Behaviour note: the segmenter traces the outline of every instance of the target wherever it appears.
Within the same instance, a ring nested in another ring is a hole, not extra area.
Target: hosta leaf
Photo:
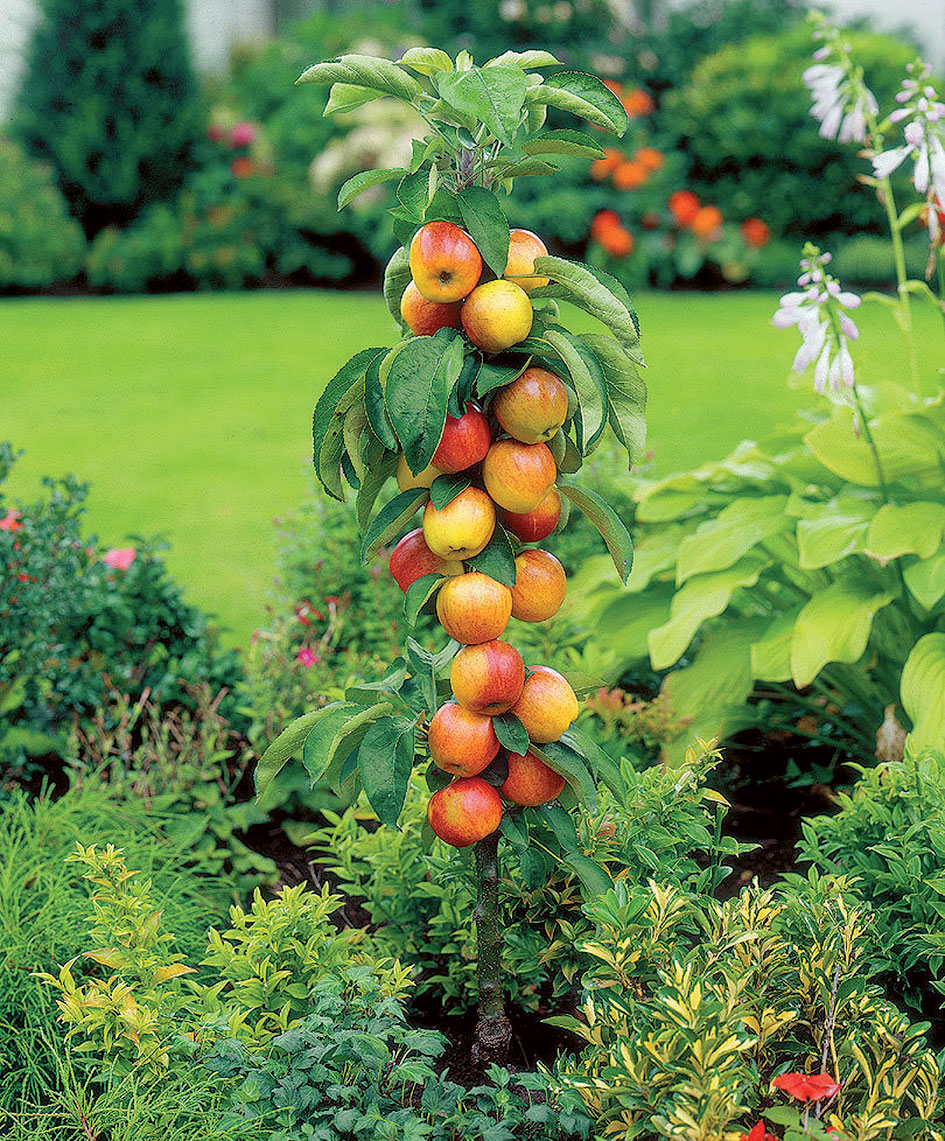
[[[880,457],[884,477],[887,482],[906,476],[939,474],[945,459],[945,438],[926,418],[917,415],[898,414],[881,417],[870,426],[873,440]],[[855,434],[852,409],[845,407],[836,410],[831,418],[818,424],[803,437],[805,443],[822,465],[842,479],[870,487],[878,487],[881,482],[872,450],[863,436]]]
[[[836,581],[814,595],[803,607],[794,625],[791,648],[791,664],[794,683],[799,687],[808,686],[826,664],[833,661],[856,662],[864,654],[875,613],[895,598],[895,592],[878,591],[868,580],[854,575]]]
[[[800,604],[774,618],[767,629],[751,647],[750,656],[752,677],[760,681],[786,682],[791,680],[791,642],[794,625],[802,607]]]
[[[572,155],[582,157],[595,158],[604,157],[604,150],[592,136],[581,131],[566,129],[549,131],[526,140],[522,148],[526,154],[533,155],[546,153]]]
[[[481,553],[465,561],[466,568],[485,574],[511,588],[515,586],[516,576],[515,555],[508,532],[497,522],[491,540]]]
[[[454,68],[453,61],[445,51],[431,47],[414,47],[407,50],[398,62],[402,66],[406,66],[419,73],[428,76],[440,71],[451,72]]]
[[[473,186],[463,189],[457,197],[465,228],[477,246],[485,262],[499,278],[504,274],[508,260],[510,233],[508,220],[495,194],[482,187]]]
[[[403,294],[412,277],[409,265],[409,257],[408,250],[402,245],[394,253],[387,264],[384,275],[383,294],[389,312],[398,325],[403,328],[400,307]]]
[[[516,66],[494,65],[487,68],[473,67],[466,71],[435,75],[434,79],[439,95],[449,106],[462,114],[482,122],[495,138],[508,146],[522,119],[527,83],[524,73]]]
[[[364,536],[361,555],[364,564],[371,562],[382,547],[388,545],[416,512],[418,508],[429,499],[428,489],[418,488],[401,492],[385,505],[372,520]]]
[[[851,554],[861,551],[870,525],[870,520],[875,509],[874,505],[861,501],[858,507],[851,505],[842,508],[839,499],[833,499],[826,505],[829,509],[815,517],[799,519],[796,528],[799,566],[804,569],[817,569],[837,563]]]
[[[559,485],[559,492],[565,497],[587,517],[601,533],[622,582],[626,582],[632,568],[633,558],[633,544],[625,525],[616,513],[599,495],[584,488],[567,483]]]
[[[341,210],[360,194],[370,188],[402,177],[407,172],[402,168],[383,169],[363,171],[349,178],[341,187],[338,194],[338,209]]]
[[[395,828],[405,800],[414,758],[414,740],[415,722],[409,718],[398,716],[386,716],[371,724],[357,750],[357,765],[362,785],[373,810],[381,822]]]
[[[925,609],[930,610],[945,596],[945,551],[927,560],[913,563],[904,570],[904,578],[909,591]]]
[[[350,84],[375,90],[410,102],[422,93],[423,89],[418,81],[396,64],[382,58],[349,53],[336,59],[315,64],[304,71],[296,82],[326,85],[335,83]]]
[[[751,549],[775,534],[792,529],[793,521],[785,515],[786,495],[748,496],[737,499],[715,517],[701,524],[695,532],[683,539],[679,547],[677,562],[677,584],[680,585],[693,576],[730,567]]]
[[[901,695],[903,706],[913,723],[911,743],[918,748],[929,747],[940,748],[945,736],[945,633],[935,632],[923,636],[914,645],[906,661],[901,677]]]
[[[420,612],[433,595],[438,591],[440,586],[445,580],[445,576],[435,573],[431,573],[423,576],[411,583],[406,592],[404,606],[406,619],[411,628],[415,625]]]
[[[928,559],[940,549],[945,528],[945,504],[932,501],[882,505],[876,513],[869,528],[864,548],[867,555],[883,562],[909,554],[916,554],[922,559]]]
[[[535,258],[534,267],[535,273],[550,278],[552,284],[533,290],[531,294],[534,301],[547,297],[571,302],[597,318],[609,328],[629,356],[638,355],[639,335],[635,319],[635,312],[625,291],[612,278],[608,281],[603,273],[580,263],[549,256]]]
[[[444,429],[449,394],[463,367],[463,339],[456,329],[441,329],[435,335],[417,337],[410,341],[393,360],[385,381],[385,402],[391,422],[403,449],[408,468],[416,474],[428,466],[438,445]]]
[[[541,103],[576,115],[595,125],[621,136],[625,133],[629,123],[629,117],[620,100],[598,77],[582,72],[560,72],[546,78],[543,83],[529,89],[526,97],[528,103]]]

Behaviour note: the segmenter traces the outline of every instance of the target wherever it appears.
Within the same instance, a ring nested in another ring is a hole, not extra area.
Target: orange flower
[[[619,217],[615,211],[611,210],[602,210],[597,213],[592,221],[590,228],[590,236],[596,240],[603,234],[620,227],[620,222]]]
[[[667,204],[676,224],[680,226],[685,226],[691,223],[700,207],[699,201],[696,195],[688,190],[679,190],[670,195]]]
[[[629,190],[638,188],[647,181],[648,173],[644,167],[635,161],[623,161],[617,167],[613,175],[613,184],[619,190]]]
[[[690,227],[695,235],[704,240],[715,240],[720,236],[722,220],[722,214],[716,206],[702,206],[696,212],[690,223]]]
[[[605,148],[604,153],[605,157],[594,161],[591,165],[590,170],[591,177],[600,182],[610,175],[618,166],[622,162],[624,157],[620,151],[614,148]]]
[[[252,159],[246,156],[238,156],[232,160],[230,165],[232,174],[237,178],[242,178],[253,174],[256,168]]]
[[[650,172],[655,172],[661,170],[665,163],[665,157],[660,151],[652,147],[645,146],[638,149],[633,157],[635,161],[646,170]]]
[[[773,1079],[772,1084],[775,1088],[782,1090],[801,1102],[816,1101],[833,1096],[839,1092],[840,1086],[829,1074],[823,1073],[812,1075],[808,1075],[798,1072],[794,1072],[779,1075]]]
[[[760,249],[766,245],[770,238],[770,229],[762,220],[752,217],[742,222],[740,228],[743,239],[747,245],[753,248]]]
[[[14,532],[22,528],[21,515],[16,509],[10,508],[2,519],[0,519],[0,530],[4,530]]]
[[[629,117],[634,118],[647,116],[653,112],[655,105],[651,95],[643,89],[637,88],[632,90],[622,99],[623,105]]]
[[[600,235],[597,239],[602,248],[611,256],[620,258],[628,256],[633,251],[634,241],[632,234],[621,225],[617,225]]]
[[[622,99],[623,95],[623,85],[618,81],[609,79],[605,79],[601,81],[618,99]]]

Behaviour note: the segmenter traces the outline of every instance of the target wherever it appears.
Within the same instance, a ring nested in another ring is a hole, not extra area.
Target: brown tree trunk
[[[474,850],[478,891],[478,902],[474,913],[477,929],[478,1003],[478,1017],[472,1061],[478,1066],[483,1068],[490,1064],[504,1064],[507,1060],[512,1030],[505,1012],[501,971],[502,939],[498,913],[498,853],[499,831],[476,843]]]

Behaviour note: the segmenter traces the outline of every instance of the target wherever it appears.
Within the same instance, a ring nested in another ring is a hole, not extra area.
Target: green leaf
[[[476,379],[476,392],[480,398],[497,388],[502,387],[512,382],[526,370],[531,363],[531,357],[527,357],[520,365],[512,366],[500,364],[490,361],[482,361]]]
[[[339,212],[355,198],[363,192],[372,187],[401,177],[407,172],[402,168],[392,168],[388,169],[369,170],[358,173],[347,180],[339,190],[337,204]]]
[[[490,60],[486,63],[485,67],[504,66],[515,66],[525,71],[532,69],[562,64],[561,62],[548,51],[541,49],[531,49],[522,52],[509,50]]]
[[[928,418],[920,415],[895,414],[880,418],[871,424],[871,433],[881,461],[884,476],[887,482],[914,475],[938,475],[945,464],[945,437],[933,427]],[[824,467],[846,481],[877,488],[881,482],[872,450],[863,435],[854,434],[853,413],[850,408],[838,408],[831,418],[818,424],[803,437],[805,443]]]
[[[356,499],[356,512],[359,530],[363,534],[380,492],[389,479],[395,475],[397,464],[396,454],[386,450],[376,441],[371,442],[366,453],[366,472]]]
[[[604,156],[604,150],[592,136],[584,132],[568,129],[550,130],[549,132],[525,140],[522,148],[526,154],[531,155],[548,153],[570,155],[597,159]]]
[[[500,750],[488,766],[477,775],[488,783],[497,788],[501,787],[508,779],[509,771],[507,754]]]
[[[527,86],[526,77],[518,67],[494,65],[487,68],[473,67],[466,71],[435,75],[434,80],[439,94],[446,104],[461,114],[482,122],[493,136],[505,145],[509,145],[522,119]]]
[[[432,714],[436,707],[436,677],[439,666],[439,655],[432,654],[412,638],[408,638],[406,647],[408,664],[419,691],[423,710]]]
[[[337,83],[350,84],[378,91],[410,102],[423,93],[423,89],[417,80],[395,64],[386,59],[350,53],[336,59],[315,64],[304,71],[296,82],[326,85]]]
[[[436,478],[430,488],[430,498],[436,511],[442,510],[446,506],[464,490],[471,486],[472,482],[470,476],[463,474],[444,474]]]
[[[409,219],[418,225],[422,223],[430,199],[429,190],[429,173],[423,169],[412,173],[405,174],[398,184],[396,194],[401,207],[398,213],[400,217]]]
[[[613,881],[603,868],[580,851],[573,819],[562,806],[554,803],[540,807],[537,811],[539,815],[551,828],[562,850],[564,860],[572,866],[590,895],[596,897],[604,894],[613,887]]]
[[[487,265],[499,278],[504,274],[508,260],[510,237],[508,220],[495,194],[483,187],[471,186],[462,190],[458,196],[458,202],[462,215],[465,228],[475,243]]]
[[[347,771],[357,749],[371,724],[390,713],[392,708],[388,702],[376,702],[365,708],[363,704],[356,706],[359,711],[350,715],[345,723],[337,732],[330,746],[322,782],[334,791],[337,795],[342,796],[350,775]]]
[[[560,742],[572,749],[586,760],[588,766],[595,778],[601,780],[621,801],[625,800],[627,793],[626,783],[621,773],[619,764],[589,736],[573,725],[560,737]]]
[[[526,96],[527,103],[541,103],[578,116],[595,125],[621,136],[625,133],[629,124],[629,117],[621,102],[598,77],[582,72],[560,72],[546,78],[543,83],[529,89]]]
[[[559,671],[569,684],[579,699],[595,694],[601,689],[606,687],[605,681],[600,677],[578,670],[561,669]]]
[[[529,747],[529,739],[527,731],[519,718],[512,713],[508,712],[492,718],[493,728],[501,745],[510,752],[522,756],[526,753]]]
[[[491,539],[481,553],[463,562],[466,567],[484,574],[511,588],[515,585],[516,577],[515,556],[511,541],[508,534],[502,525],[497,523]]]
[[[258,762],[254,774],[254,779],[257,798],[263,795],[269,785],[289,760],[303,748],[304,742],[310,731],[333,706],[329,705],[309,712],[293,720],[270,744],[263,753]]]
[[[376,438],[388,451],[397,452],[400,446],[386,410],[383,387],[380,382],[380,365],[383,358],[379,355],[369,363],[365,376],[365,384],[364,405],[367,419]]]
[[[395,252],[390,259],[385,269],[383,289],[384,298],[389,312],[397,324],[403,329],[403,324],[400,311],[401,299],[406,288],[412,279],[412,275],[409,267],[409,253],[405,246],[400,246]]]
[[[435,192],[428,206],[424,216],[424,221],[439,220],[449,221],[459,225],[463,225],[463,219],[456,196],[450,192],[441,188]]]
[[[945,551],[927,560],[914,562],[904,570],[904,579],[909,590],[919,603],[927,610],[931,610],[945,595]]]
[[[571,302],[594,316],[609,328],[631,359],[639,356],[639,334],[635,319],[635,312],[626,293],[614,279],[606,280],[607,275],[580,263],[549,256],[535,258],[534,273],[550,278],[552,283],[533,290],[530,295],[534,301],[547,297]]]
[[[812,517],[799,519],[796,528],[799,566],[803,569],[818,569],[838,563],[843,559],[862,550],[875,505],[862,500],[855,501],[848,497],[836,497],[825,504],[818,504],[816,514]]]
[[[605,334],[582,334],[579,339],[594,353],[603,375],[608,399],[608,419],[620,444],[628,451],[628,467],[643,460],[645,450],[645,412],[647,392],[645,383],[640,375],[638,361],[631,357],[615,339]]]
[[[430,573],[422,576],[409,585],[405,595],[405,616],[408,623],[411,627],[415,626],[420,612],[433,595],[437,592],[440,586],[445,580],[446,576],[436,573]]]
[[[405,800],[414,758],[414,740],[415,722],[409,718],[398,716],[387,716],[371,723],[357,751],[357,764],[363,788],[373,810],[381,822],[395,829]]]
[[[302,754],[302,762],[310,778],[312,788],[323,777],[331,760],[332,747],[339,732],[353,716],[363,714],[364,708],[354,703],[334,703],[326,708],[325,714],[311,729],[305,739]]]
[[[370,439],[368,427],[368,418],[362,393],[362,399],[353,403],[346,412],[343,423],[343,436],[345,451],[357,480],[356,486],[359,490],[365,471],[362,455],[362,445],[365,438]]]
[[[827,663],[835,661],[852,663],[858,661],[866,649],[874,614],[896,598],[895,593],[878,591],[867,579],[852,575],[835,581],[817,593],[804,605],[794,625],[791,648],[791,666],[794,683],[799,687],[808,686]]]
[[[451,389],[447,405],[447,411],[448,415],[458,419],[464,416],[466,403],[472,398],[475,392],[475,385],[482,359],[475,353],[470,353],[464,357],[460,374]]]
[[[573,789],[579,800],[592,812],[596,809],[597,793],[596,784],[584,758],[574,749],[558,740],[547,744],[529,746],[530,750],[547,765],[564,778]]]
[[[606,424],[607,416],[608,398],[604,375],[594,353],[577,337],[560,327],[551,327],[544,334],[543,339],[549,342],[559,354],[568,370],[578,399],[580,410],[580,433],[578,437],[578,445],[583,455],[587,455],[599,440]]]
[[[559,492],[579,509],[600,532],[609,551],[622,582],[626,582],[632,568],[633,558],[633,544],[626,527],[613,509],[598,494],[572,484],[565,483],[559,485]]]
[[[375,703],[377,693],[399,694],[407,675],[407,665],[404,657],[398,657],[392,663],[386,674],[380,679],[370,682],[361,682],[346,689],[345,696],[346,700],[357,701],[363,705],[365,701]]]
[[[914,645],[906,661],[901,678],[901,703],[912,722],[911,742],[917,748],[929,747],[939,749],[945,737],[945,633],[935,632],[923,636]]]
[[[528,157],[503,166],[495,172],[495,177],[500,180],[510,179],[518,177],[529,177],[550,175],[560,171],[560,166],[537,157]]]
[[[717,616],[727,608],[736,588],[754,585],[765,568],[772,562],[772,558],[750,553],[731,567],[695,576],[687,581],[677,592],[671,603],[669,620],[663,625],[652,630],[647,641],[654,670],[664,670],[673,665],[685,652],[697,631],[708,618]]]
[[[363,399],[363,388],[359,388],[370,362],[388,351],[382,348],[370,348],[361,351],[348,361],[328,383],[316,404],[313,415],[313,462],[316,474],[328,493],[340,500],[343,496],[338,468],[343,448],[343,435],[344,417],[356,399]]]
[[[883,563],[906,554],[916,554],[922,559],[928,559],[940,549],[945,531],[945,504],[925,501],[902,504],[883,504],[876,513],[869,528],[864,548],[865,554]]]
[[[330,87],[329,98],[323,111],[323,118],[335,113],[350,112],[368,103],[383,97],[383,93],[371,88],[364,87],[343,83],[335,83]]]
[[[451,72],[454,68],[453,61],[445,51],[431,47],[414,47],[407,50],[398,62],[401,66],[405,66],[423,75],[430,76],[437,72]]]
[[[786,495],[746,496],[735,500],[715,517],[702,523],[695,532],[682,540],[677,557],[677,584],[681,584],[695,575],[725,569],[733,565],[753,548],[776,534],[792,529],[793,521],[785,515]]]
[[[428,466],[439,443],[444,429],[449,394],[462,369],[464,341],[460,333],[453,329],[442,329],[432,336],[421,336],[409,341],[393,360],[385,382],[385,402],[391,422],[402,446],[408,467],[415,475]]]
[[[385,505],[370,523],[364,536],[361,555],[362,563],[367,563],[373,560],[381,548],[389,544],[412,517],[420,506],[429,499],[428,489],[418,488],[401,492]]]
[[[500,832],[509,842],[519,847],[527,848],[529,841],[528,831],[521,814],[514,814],[504,810],[500,825]]]
[[[766,630],[751,647],[750,656],[752,677],[762,681],[783,682],[790,681],[792,677],[791,662],[791,643],[794,625],[803,605],[799,604],[789,610],[775,617]]]

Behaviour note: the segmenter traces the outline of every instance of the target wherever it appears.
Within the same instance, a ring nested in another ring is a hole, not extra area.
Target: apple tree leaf
[[[579,338],[594,354],[602,371],[606,387],[608,406],[608,420],[618,440],[628,453],[628,467],[641,461],[645,451],[645,411],[647,391],[637,363],[615,339],[605,334],[582,334]]]
[[[444,474],[436,478],[430,488],[430,498],[435,510],[440,511],[463,491],[471,486],[472,481],[470,477],[462,472],[458,474]]]
[[[562,359],[570,375],[580,410],[580,420],[578,426],[578,445],[583,455],[587,455],[600,440],[607,422],[608,398],[604,374],[596,357],[582,341],[567,330],[560,327],[550,327],[542,337],[550,343]]]
[[[336,83],[348,84],[377,91],[410,102],[423,93],[423,89],[416,79],[396,64],[383,58],[356,54],[348,54],[333,60],[318,63],[306,69],[295,82],[328,85]]]
[[[531,137],[524,142],[522,148],[527,155],[548,154],[561,154],[592,158],[604,157],[604,150],[594,138],[585,132],[569,129],[549,130],[543,134]]]
[[[412,628],[416,623],[419,615],[423,608],[438,591],[442,583],[446,580],[446,576],[436,573],[431,573],[422,576],[410,584],[406,592],[404,605],[406,621]]]
[[[613,509],[596,493],[569,483],[559,485],[560,494],[565,497],[589,519],[600,532],[622,581],[626,583],[633,565],[633,544],[627,528]]]
[[[428,466],[441,438],[445,423],[449,394],[463,367],[463,337],[456,329],[440,329],[432,336],[420,336],[408,341],[393,359],[384,382],[385,402],[390,419],[403,450],[408,467],[415,475]]]
[[[403,168],[383,169],[362,171],[348,179],[341,187],[338,194],[338,211],[342,210],[346,206],[355,198],[369,188],[400,178],[407,173]]]
[[[418,508],[428,500],[429,493],[427,488],[415,488],[400,493],[384,505],[368,526],[364,536],[361,554],[362,562],[366,564],[372,560],[381,548],[389,544],[416,512]]]
[[[458,200],[465,228],[475,243],[487,265],[499,278],[504,274],[508,260],[510,237],[509,223],[497,197],[493,192],[482,187],[470,186],[460,192]]]
[[[629,124],[629,117],[619,98],[597,77],[587,73],[564,71],[545,78],[542,83],[528,89],[525,100],[529,104],[543,104],[575,115],[597,126],[621,136],[625,133]]]
[[[551,284],[534,289],[530,294],[533,300],[548,298],[568,301],[583,309],[606,325],[629,355],[639,356],[639,331],[635,310],[626,291],[616,280],[603,272],[580,263],[550,256],[542,256],[534,260],[534,273],[550,278]]]
[[[384,348],[369,348],[359,352],[344,365],[328,383],[316,403],[313,415],[313,462],[316,475],[330,495],[341,500],[343,496],[338,469],[343,449],[343,435],[344,417],[356,399],[361,398],[363,387],[359,391],[357,386],[362,385],[366,371],[372,360],[386,352]]]
[[[391,257],[385,269],[383,288],[383,294],[388,310],[395,321],[403,330],[404,326],[401,315],[400,306],[403,294],[412,279],[409,263],[409,255],[406,247],[400,246]]]
[[[453,61],[445,51],[431,47],[414,47],[407,50],[398,62],[402,66],[408,67],[422,75],[429,76],[437,72],[450,72],[454,70]]]
[[[497,523],[490,541],[481,553],[463,562],[466,567],[487,575],[510,588],[514,587],[516,580],[515,554],[506,528]]]
[[[485,67],[506,66],[516,66],[526,71],[536,68],[561,65],[561,61],[549,52],[542,49],[532,49],[523,51],[508,50],[485,63]]]
[[[528,82],[522,70],[515,66],[495,65],[487,68],[473,67],[465,71],[438,74],[433,77],[440,96],[447,105],[461,114],[483,123],[493,136],[505,145],[509,145],[522,120]]]
[[[319,721],[333,708],[338,708],[336,703],[306,713],[292,721],[266,748],[258,761],[254,774],[254,781],[257,798],[262,797],[270,784],[289,760],[301,751],[308,734]]]
[[[502,746],[510,752],[521,756],[525,754],[529,747],[529,737],[524,725],[519,718],[510,712],[493,717],[493,728]]]
[[[402,716],[384,716],[370,724],[357,750],[357,766],[362,785],[373,810],[381,822],[395,829],[405,800],[414,759],[415,745],[415,720]]]

